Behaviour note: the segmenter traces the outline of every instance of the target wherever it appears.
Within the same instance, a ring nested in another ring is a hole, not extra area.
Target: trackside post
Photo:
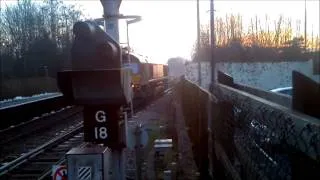
[[[64,71],[58,73],[58,83],[61,90],[65,97],[75,105],[79,105],[84,107],[83,115],[84,121],[84,140],[86,143],[82,146],[73,148],[66,154],[68,174],[68,179],[124,179],[123,148],[126,147],[126,120],[127,115],[122,108],[131,102],[132,97],[130,69],[122,67],[121,53],[121,49],[118,42],[113,39],[110,35],[102,30],[95,22],[89,21],[75,23],[73,30],[75,35],[75,38],[71,52],[72,65],[72,69]]]

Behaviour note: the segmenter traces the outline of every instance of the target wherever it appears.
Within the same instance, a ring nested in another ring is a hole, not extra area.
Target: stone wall
[[[234,78],[235,82],[244,84],[256,87],[267,90],[273,89],[275,88],[291,86],[292,82],[292,71],[296,70],[304,74],[314,80],[320,83],[320,75],[313,74],[313,60],[307,61],[284,62],[250,63],[217,63],[215,68],[230,75]],[[211,81],[211,70],[209,62],[203,62],[201,66],[201,72],[202,76],[201,85],[203,88],[208,89]],[[191,81],[198,83],[198,63],[190,63],[185,66],[185,77]]]

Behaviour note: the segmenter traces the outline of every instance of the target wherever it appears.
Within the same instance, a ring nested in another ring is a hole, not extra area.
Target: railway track
[[[5,179],[51,179],[51,171],[53,165],[65,164],[65,154],[72,148],[83,144],[83,135],[82,131],[83,127],[81,117],[82,108],[76,107],[69,108],[59,117],[47,117],[47,120],[35,119],[29,122],[21,124],[17,126],[9,128],[0,132],[0,142],[0,146],[5,147],[12,147],[5,150],[5,148],[0,149],[0,180]],[[42,133],[47,129],[54,124],[57,126],[58,122],[64,122],[59,124],[65,125],[69,123],[68,128],[57,128],[46,133]],[[159,98],[160,97],[155,97],[152,101],[134,107],[134,112],[140,111],[146,105]],[[29,136],[29,140],[25,140],[25,136]],[[8,154],[5,157],[1,157],[2,154]],[[18,149],[18,152],[15,152],[14,149]],[[169,90],[162,94],[168,93]],[[5,135],[3,139],[1,135]]]
[[[0,179],[6,179],[10,180],[21,179],[50,179],[52,165],[59,165],[65,163],[65,153],[73,147],[80,145],[83,141],[83,133],[81,133],[83,126],[79,125],[74,127],[74,129],[59,136],[54,138],[46,143],[31,151],[23,155],[11,162],[0,167]]]
[[[69,107],[62,108],[61,110],[44,114],[40,117],[36,117],[26,122],[23,122],[19,124],[14,126],[10,126],[9,128],[2,130],[0,130],[0,147],[3,146],[2,147],[8,144],[12,144],[15,140],[19,139],[23,139],[35,134],[38,132],[43,132],[43,130],[47,130],[48,128],[57,127],[59,127],[57,125],[61,122],[67,122],[64,120],[68,119],[72,119],[73,120],[77,115],[81,115],[82,109],[81,107],[67,106]],[[67,124],[71,121],[69,121],[65,124]],[[1,151],[2,148],[0,148],[0,153]],[[0,159],[1,161],[1,157],[0,155]]]
[[[69,107],[55,113],[47,115],[41,118],[37,118],[10,128],[0,131],[0,179],[37,179],[47,173],[49,169],[46,170],[45,167],[51,168],[51,166],[60,162],[56,159],[63,159],[66,152],[74,146],[76,146],[82,142],[82,135],[75,136],[75,134],[79,134],[82,129],[82,107]],[[60,148],[60,143],[65,148]],[[36,159],[40,157],[40,162]]]

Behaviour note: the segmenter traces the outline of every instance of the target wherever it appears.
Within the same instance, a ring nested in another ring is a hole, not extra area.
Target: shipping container
[[[168,65],[163,65],[163,70],[165,78],[167,75],[168,77]]]
[[[161,64],[151,64],[153,68],[152,77],[152,79],[156,79],[161,78],[164,76],[163,65]]]

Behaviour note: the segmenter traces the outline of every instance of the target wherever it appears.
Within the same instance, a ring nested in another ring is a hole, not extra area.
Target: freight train
[[[133,52],[129,52],[125,49],[123,49],[122,61],[124,67],[130,67],[132,76],[131,82],[133,91],[133,100],[148,100],[157,96],[163,92],[167,88],[168,74],[168,65],[162,64],[149,63],[147,58]]]

